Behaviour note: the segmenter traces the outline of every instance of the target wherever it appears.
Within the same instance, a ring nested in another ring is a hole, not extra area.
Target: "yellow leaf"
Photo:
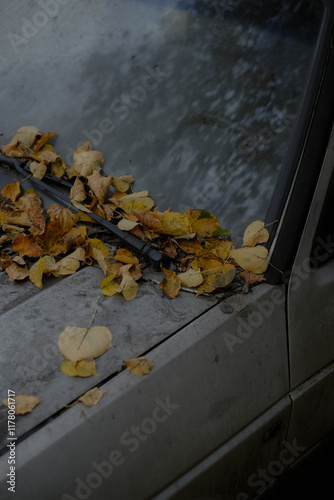
[[[153,205],[149,204],[146,205],[140,201],[135,200],[124,203],[120,202],[120,206],[124,209],[125,213],[129,215],[136,211],[143,212],[148,212]]]
[[[179,273],[177,276],[181,282],[181,285],[190,288],[199,286],[203,281],[203,277],[200,271],[199,270],[189,269],[189,270],[183,273]]]
[[[99,389],[100,388],[95,387],[87,392],[76,401],[84,403],[87,407],[91,407],[96,405],[107,391]]]
[[[19,265],[15,262],[12,262],[5,270],[9,277],[10,281],[17,281],[22,280],[28,277],[29,276],[29,272],[26,266],[23,267]]]
[[[80,202],[85,200],[86,198],[86,193],[85,188],[79,177],[77,177],[70,191],[70,199],[73,201]]]
[[[13,241],[13,250],[18,251],[21,257],[26,256],[35,258],[40,256],[43,254],[43,250],[35,243],[33,237],[23,234],[18,234]]]
[[[89,208],[82,204],[74,200],[71,200],[72,203],[74,207],[81,211],[85,213],[92,213],[92,209],[91,211]],[[92,219],[91,220],[92,222]]]
[[[118,284],[115,280],[114,282],[115,275],[112,274],[108,276],[101,282],[100,287],[102,291],[103,294],[107,296],[112,296],[117,294],[118,292]]]
[[[14,396],[15,402],[15,414],[20,415],[26,414],[27,413],[31,413],[34,408],[42,401],[42,399],[32,395],[23,394],[19,394],[21,395]],[[3,399],[3,404],[8,407],[8,399],[6,398],[7,399]]]
[[[123,230],[124,231],[130,231],[135,228],[138,224],[138,222],[133,221],[123,218],[117,225],[119,229]]]
[[[43,257],[40,259],[30,268],[29,273],[29,277],[30,281],[40,288],[42,288],[42,282],[43,274],[45,270],[45,258]]]
[[[124,211],[129,214],[134,211],[145,212],[149,211],[155,204],[153,200],[148,196],[148,191],[138,192],[132,193],[128,195],[122,196],[120,200],[120,204]]]
[[[192,262],[192,268],[196,270],[201,269],[201,270],[205,270],[218,267],[222,265],[223,261],[218,257],[218,255],[208,250],[203,250],[202,248],[202,252],[198,252],[196,259]]]
[[[235,267],[231,264],[225,264],[219,266],[202,271],[203,279],[203,283],[199,286],[197,296],[205,292],[210,293],[218,288],[224,288],[230,284],[233,280],[235,276],[236,272]]]
[[[34,177],[40,180],[43,178],[47,171],[47,167],[45,163],[43,162],[32,161],[29,166],[30,170]]]
[[[255,272],[253,273],[257,274],[261,274],[266,271],[267,267],[267,260],[268,250],[262,246],[258,246],[254,247],[245,247],[238,249],[232,249],[230,255],[233,260],[242,268],[247,271]]]
[[[47,164],[51,164],[54,162],[56,162],[59,157],[52,145],[48,144],[45,144],[41,149],[36,152],[32,154],[30,154],[30,158],[37,161],[38,162],[43,162]]]
[[[40,149],[50,140],[55,136],[57,135],[57,132],[53,133],[54,132],[49,132],[47,133],[40,133],[36,135],[34,142],[34,151],[38,151]]]
[[[28,148],[30,148],[34,142],[37,135],[39,135],[39,130],[34,126],[23,126],[16,131],[11,142],[14,142],[19,141],[23,147]]]
[[[98,376],[96,369],[96,363],[94,359],[90,360],[80,360],[75,365],[72,361],[65,359],[62,364],[61,371],[65,374],[69,376],[76,377],[88,377],[93,375]]]
[[[72,212],[69,208],[65,208],[57,204],[51,204],[47,212],[49,215],[51,220],[55,220],[58,221],[59,226],[62,231],[66,233],[72,229],[78,221],[79,217],[76,213]]]
[[[220,259],[225,260],[229,257],[231,249],[234,248],[234,243],[229,240],[225,240],[214,239],[210,240],[206,240],[205,245],[206,249],[210,251],[215,253]]]
[[[131,175],[123,175],[125,176],[113,177],[111,179],[111,184],[117,191],[122,192],[126,192],[129,188],[132,182],[134,182],[134,177]]]
[[[218,220],[214,215],[209,212],[205,210],[197,210],[191,209],[186,211],[184,215],[188,218],[191,224],[192,232],[194,232],[198,235],[204,237],[208,237],[212,235],[219,227],[220,229],[220,224]]]
[[[197,238],[196,233],[192,238],[188,239],[181,238],[177,238],[177,243],[181,248],[182,250],[188,254],[193,254],[197,255],[203,251],[203,248],[201,244]]]
[[[136,296],[138,292],[138,285],[134,279],[129,272],[129,271],[123,273],[123,277],[121,282],[118,288],[118,290],[124,297],[127,301],[129,301],[136,297]]]
[[[63,160],[59,154],[56,159],[51,165],[51,174],[56,177],[60,178],[61,177],[65,174],[66,166],[64,161]]]
[[[139,260],[134,256],[132,254],[129,250],[125,249],[118,249],[118,250],[114,258],[115,258],[115,260],[119,261],[125,264],[133,264],[137,265],[139,264]]]
[[[81,262],[84,262],[85,258],[85,250],[82,248],[78,248],[73,252],[65,257],[58,262],[58,266],[56,270],[52,271],[52,274],[56,277],[60,277],[69,275],[73,274],[80,268]]]
[[[176,298],[178,294],[181,287],[181,281],[177,276],[175,272],[167,269],[164,269],[162,266],[162,270],[166,275],[166,276],[161,282],[159,286],[168,297],[172,299]]]
[[[133,215],[138,218],[138,219],[143,226],[148,229],[159,233],[162,229],[162,227],[161,222],[159,217],[151,213],[133,211]]]
[[[80,222],[84,222],[93,223],[94,221],[91,217],[82,211],[81,210],[78,212],[79,220]],[[85,206],[84,208],[86,208]]]
[[[122,276],[120,277],[122,277],[127,273],[129,273],[134,280],[136,281],[142,277],[142,273],[139,265],[130,264],[122,265],[122,263],[117,263],[121,265],[122,266],[118,268],[116,272],[116,277]]]
[[[135,375],[140,376],[148,374],[152,370],[154,365],[150,362],[144,357],[140,357],[132,359],[124,360],[123,359],[123,363],[125,363],[130,372]]]
[[[8,184],[1,190],[1,194],[5,199],[9,199],[14,203],[19,195],[21,190],[19,181],[16,181],[18,182]]]
[[[168,234],[172,236],[182,236],[187,235],[192,233],[191,225],[189,219],[184,215],[180,213],[176,212],[166,212],[161,215],[161,224],[162,228],[161,232],[164,234]]]
[[[101,326],[97,326],[85,328],[69,326],[60,334],[58,341],[58,346],[61,353],[74,364],[81,360],[99,357],[111,347],[112,336],[110,331],[107,327]]]
[[[267,242],[269,238],[269,233],[265,227],[265,223],[261,221],[255,221],[249,225],[246,229],[244,233],[243,240],[243,247],[252,247],[258,244]]]
[[[92,257],[92,258],[98,262],[103,271],[106,276],[107,273],[107,264],[105,260],[105,257],[109,254],[109,250],[107,246],[99,239],[97,238],[92,238],[94,239],[89,239],[89,244],[87,250],[87,255]]]
[[[103,176],[96,170],[89,176],[87,176],[88,185],[92,190],[97,199],[99,204],[103,204],[105,197],[113,179],[109,176]],[[81,200],[76,200],[79,201]]]
[[[104,161],[102,153],[98,151],[92,150],[88,151],[84,151],[79,153],[75,153],[73,159],[73,166],[76,172],[83,177],[87,177],[91,175],[96,170],[100,170],[102,165]]]

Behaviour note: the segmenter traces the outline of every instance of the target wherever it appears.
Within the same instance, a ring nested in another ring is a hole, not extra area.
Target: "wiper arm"
[[[135,236],[120,229],[112,223],[92,212],[88,214],[93,220],[100,224],[122,240],[137,250],[146,255],[150,260],[154,267],[159,268],[161,264],[167,265],[168,260],[167,256],[154,249],[144,242]],[[70,198],[63,193],[43,181],[32,176],[28,178],[31,181],[42,190],[59,200],[63,205],[67,206],[71,205],[71,207],[76,213],[80,210],[71,204]],[[25,176],[31,174],[24,163],[16,159],[3,156],[0,156],[0,161],[14,167],[20,174]],[[52,182],[67,189],[72,188],[72,184],[60,178],[55,177],[50,174],[46,174],[44,177],[47,181]]]

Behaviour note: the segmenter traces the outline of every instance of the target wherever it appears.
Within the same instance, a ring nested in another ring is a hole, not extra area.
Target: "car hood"
[[[104,273],[97,267],[85,267],[76,273],[63,279],[50,280],[41,291],[31,283],[18,284],[9,281],[5,272],[0,277],[0,292],[1,314],[0,319],[1,341],[0,366],[0,384],[2,388],[15,389],[16,394],[31,394],[43,399],[43,404],[37,406],[31,414],[17,419],[15,435],[20,436],[62,410],[89,389],[110,379],[122,369],[123,360],[137,357],[143,355],[201,315],[216,304],[216,300],[209,297],[196,297],[191,293],[184,291],[174,301],[162,296],[158,284],[162,274],[148,269],[144,270],[137,297],[128,303],[122,296],[106,297],[101,293],[100,283]],[[58,349],[58,339],[61,332],[68,326],[87,327],[95,313],[94,326],[107,326],[112,333],[112,347],[97,360],[97,377],[81,378],[71,378],[60,371],[63,358]],[[2,446],[7,428],[7,421],[3,413],[2,434]]]

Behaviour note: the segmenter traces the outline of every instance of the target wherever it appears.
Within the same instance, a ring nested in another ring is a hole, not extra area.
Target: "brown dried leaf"
[[[40,180],[43,178],[47,171],[47,165],[43,162],[42,162],[32,161],[29,166],[30,170],[34,177]]]
[[[11,200],[14,203],[19,195],[21,190],[19,181],[16,181],[18,182],[8,184],[1,190],[1,194],[3,198]]]
[[[13,242],[13,250],[18,251],[21,257],[26,256],[35,258],[40,256],[43,254],[43,250],[35,243],[32,236],[28,236],[24,234],[18,234],[15,238]]]
[[[42,257],[30,268],[29,273],[29,277],[30,281],[36,285],[37,287],[42,288],[42,284],[43,274],[45,270],[45,259],[46,258]]]
[[[95,387],[87,392],[76,401],[81,402],[86,405],[84,406],[90,407],[94,406],[99,402],[102,397],[107,391],[99,389],[100,388]]]
[[[53,133],[54,132],[49,132],[47,133],[40,133],[36,135],[34,142],[34,148],[33,146],[34,151],[38,151],[39,150],[50,140],[55,136],[57,135],[57,132]]]
[[[29,276],[29,272],[26,266],[24,267],[21,266],[14,262],[7,266],[5,270],[9,277],[10,281],[19,281],[24,279],[28,277]]]
[[[181,287],[181,282],[174,271],[169,270],[162,267],[162,271],[166,274],[166,276],[161,282],[159,286],[168,297],[172,299],[176,298],[178,294]]]
[[[125,360],[122,362],[126,365],[130,372],[134,375],[140,376],[149,374],[152,369],[155,366],[144,357],[139,357],[131,359]]]
[[[132,213],[140,222],[144,227],[148,229],[158,233],[162,231],[162,227],[160,219],[151,212],[150,213],[146,212],[147,213],[143,212],[133,211]]]
[[[116,255],[113,257],[118,261],[127,264],[133,264],[138,265],[139,263],[137,257],[133,256],[131,252],[129,250],[125,249],[118,249]]]
[[[89,176],[87,176],[88,185],[92,190],[98,201],[98,203],[102,205],[104,202],[105,197],[110,186],[112,181],[111,177],[107,175],[103,177],[97,170],[93,170],[95,171]]]
[[[86,198],[86,193],[85,188],[81,180],[77,177],[70,191],[70,199],[75,201],[78,202],[84,201]]]

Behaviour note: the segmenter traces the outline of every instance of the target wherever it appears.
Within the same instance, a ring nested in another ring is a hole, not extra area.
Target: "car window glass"
[[[3,10],[1,22],[2,43],[0,91],[2,98],[2,119],[4,136],[24,125],[33,124],[43,131],[58,130],[59,137],[54,145],[70,166],[74,151],[83,140],[90,141],[92,148],[101,150],[105,159],[104,172],[110,175],[134,174],[136,191],[148,189],[160,210],[184,211],[189,208],[202,208],[210,211],[237,236],[252,219],[264,218],[295,121],[310,67],[321,23],[322,9],[319,1],[294,1],[236,0],[228,2],[212,0],[163,0],[158,2],[150,0],[111,2],[106,0],[84,1],[78,11],[71,3],[55,2],[57,12],[30,1],[22,3],[14,0]]]

